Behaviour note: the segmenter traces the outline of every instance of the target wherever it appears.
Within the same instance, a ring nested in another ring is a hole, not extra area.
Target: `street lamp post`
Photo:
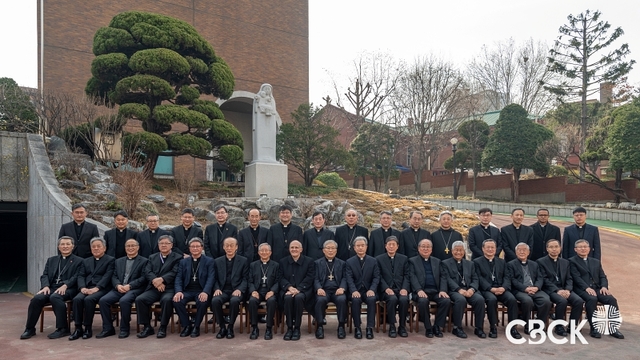
[[[453,196],[454,200],[457,200],[458,192],[457,188],[456,171],[456,155],[458,139],[454,137],[449,141],[452,145],[453,159]]]

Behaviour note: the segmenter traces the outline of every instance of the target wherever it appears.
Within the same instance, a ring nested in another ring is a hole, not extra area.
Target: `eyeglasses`
[[[159,220],[147,220],[148,223],[155,223],[159,222]]]
[[[170,242],[166,242],[162,241],[164,242],[160,242],[157,244],[162,245],[169,245],[173,244]]]
[[[432,247],[433,246],[429,246],[423,245],[418,247],[421,249],[431,249]]]
[[[191,245],[188,247],[193,248],[200,248],[203,246],[201,245],[197,244],[199,245]]]
[[[126,248],[134,248],[139,246],[135,244],[134,245],[130,244],[129,245],[125,245]]]
[[[590,247],[586,245],[580,245],[582,246],[577,246],[574,248],[579,249],[587,249]]]

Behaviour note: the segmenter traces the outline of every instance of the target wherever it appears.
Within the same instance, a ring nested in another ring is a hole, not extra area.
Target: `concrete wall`
[[[27,185],[28,175],[28,171],[26,153],[27,143],[26,134],[5,132],[0,132],[0,201],[7,202],[26,202],[28,198],[28,189]]]

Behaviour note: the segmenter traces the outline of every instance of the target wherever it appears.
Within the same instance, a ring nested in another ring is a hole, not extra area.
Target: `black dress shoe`
[[[86,328],[83,333],[82,338],[83,339],[88,339],[92,337],[92,329],[88,328],[88,329]]]
[[[195,338],[200,336],[200,328],[198,327],[194,327],[190,335],[191,338]]]
[[[323,326],[327,324],[326,318],[323,318],[322,323]]]
[[[112,328],[108,330],[103,330],[97,335],[96,336],[97,339],[105,338],[110,336],[114,336],[116,334],[114,328]]]
[[[266,315],[261,315],[263,316],[259,317],[258,321],[260,322],[258,323],[264,323],[268,322],[266,320]]]
[[[395,325],[390,325],[388,333],[388,336],[391,338],[396,338],[397,336],[397,331]]]
[[[69,336],[69,340],[71,341],[76,340],[83,337],[83,332],[82,328],[76,328],[74,332]]]
[[[615,332],[610,334],[611,336],[616,338],[619,339],[624,339],[624,335],[623,334],[618,331],[620,330],[616,330]]]
[[[497,338],[497,328],[493,327],[490,330],[489,335],[487,335],[491,338]]]
[[[591,337],[596,338],[601,338],[601,334],[594,328],[595,329],[591,329],[590,334]]]
[[[557,335],[562,336],[567,336],[567,334],[566,330],[563,325],[559,325],[555,327],[554,331]]]
[[[191,332],[192,332],[193,328],[192,326],[187,326],[183,328],[180,334],[180,337],[186,337],[190,336]]]
[[[433,328],[433,332],[436,337],[442,338],[443,336],[443,334],[439,326],[434,326]]]
[[[293,329],[289,327],[284,335],[283,340],[288,341],[290,341],[292,337],[293,331]]]
[[[36,331],[34,327],[33,329],[25,329],[25,330],[22,335],[21,333],[20,339],[25,340],[23,339],[28,339],[36,335]]]
[[[512,338],[513,337],[515,339],[521,339],[522,337],[520,333],[515,328],[512,328],[510,332]]]
[[[373,328],[369,327],[367,327],[366,330],[366,338],[369,339],[373,339],[374,337],[373,332]]]
[[[400,326],[398,329],[398,335],[401,337],[408,337],[408,334],[405,327],[404,326]]]
[[[459,338],[467,338],[467,337],[466,333],[461,329],[463,328],[458,327],[454,327],[452,333],[454,335],[458,337]]]
[[[433,328],[426,328],[425,332],[425,336],[428,338],[433,338],[434,336]]]
[[[259,330],[257,326],[252,326],[252,329],[250,335],[250,340],[256,340],[259,336]]]
[[[301,335],[300,330],[299,328],[294,328],[292,334],[291,339],[292,341],[296,341],[299,340]]]
[[[354,337],[357,339],[362,339],[362,332],[360,327],[356,327],[354,331]]]
[[[477,328],[474,329],[474,334],[480,338],[486,338],[487,336],[485,332],[481,329]]]
[[[57,339],[63,337],[69,336],[70,334],[70,332],[68,328],[60,328],[48,335],[48,338],[51,339]]]
[[[227,334],[227,329],[225,327],[221,327],[217,335],[216,336],[217,339],[221,339],[226,338]]]
[[[165,338],[166,336],[166,327],[164,326],[160,326],[157,333],[156,337],[159,338]]]
[[[139,338],[145,338],[151,335],[154,335],[155,333],[153,327],[146,325],[145,325],[142,331],[136,335]]]
[[[265,332],[264,339],[267,340],[272,340],[273,336],[272,330],[271,327],[267,327],[266,331]]]
[[[226,338],[229,339],[233,339],[235,336],[233,326],[229,325],[231,326],[227,329],[227,333]]]
[[[345,339],[346,337],[346,332],[343,324],[338,326],[337,335],[338,339]]]
[[[128,330],[120,330],[118,337],[119,338],[121,339],[129,337],[130,333]]]
[[[324,339],[324,331],[322,326],[318,326],[317,331],[316,329],[315,335],[316,339]]]

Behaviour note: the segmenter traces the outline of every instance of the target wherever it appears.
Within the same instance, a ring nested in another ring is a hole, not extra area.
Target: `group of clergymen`
[[[561,241],[559,228],[549,223],[549,210],[540,208],[537,213],[538,222],[531,226],[523,225],[524,211],[518,207],[511,212],[512,224],[499,229],[491,224],[492,212],[488,207],[479,211],[480,224],[470,229],[468,239],[473,261],[466,260],[467,246],[461,234],[452,228],[453,214],[447,210],[439,214],[440,229],[432,233],[422,228],[423,213],[411,211],[408,228],[401,232],[393,228],[391,211],[380,212],[380,227],[372,231],[357,224],[359,213],[353,208],[345,212],[345,224],[332,231],[325,227],[325,213],[315,212],[312,217],[313,228],[305,231],[291,222],[293,209],[287,205],[280,206],[279,221],[268,229],[260,226],[260,209],[248,210],[249,226],[239,231],[227,221],[227,209],[221,204],[214,209],[217,222],[206,227],[204,234],[191,209],[182,210],[181,224],[168,231],[160,229],[158,215],[147,215],[147,230],[137,233],[127,228],[127,214],[119,211],[115,217],[115,227],[100,238],[96,226],[84,221],[87,214],[84,205],[78,204],[72,207],[73,221],[60,227],[58,243],[59,255],[48,258],[41,280],[41,290],[31,299],[23,340],[32,337],[42,308],[51,303],[56,317],[56,330],[47,336],[53,339],[68,336],[70,340],[91,338],[94,312],[99,303],[103,329],[96,339],[116,335],[110,306],[118,302],[121,314],[119,338],[129,337],[132,307],[135,302],[138,324],[144,327],[137,337],[142,338],[155,334],[151,321],[151,307],[156,301],[162,306],[157,337],[164,338],[174,309],[179,318],[182,337],[199,337],[202,321],[210,305],[220,329],[216,338],[234,338],[234,326],[242,301],[247,303],[251,327],[250,339],[258,339],[259,306],[266,307],[266,329],[264,338],[270,341],[277,307],[283,311],[287,328],[283,340],[299,340],[303,309],[314,315],[317,339],[323,339],[326,311],[329,301],[335,305],[338,320],[337,337],[343,340],[350,305],[357,340],[363,337],[360,314],[362,302],[366,304],[365,338],[372,339],[378,299],[386,303],[389,337],[407,337],[406,323],[410,299],[415,302],[428,337],[442,337],[450,307],[452,311],[453,336],[467,338],[461,324],[468,303],[474,309],[476,337],[487,338],[483,329],[486,307],[490,339],[498,336],[497,302],[506,305],[509,321],[520,318],[528,324],[532,309],[537,309],[537,318],[547,324],[552,302],[555,306],[555,319],[565,319],[567,305],[571,306],[570,319],[579,320],[584,304],[592,338],[602,337],[591,321],[598,302],[618,307],[617,302],[609,291],[607,279],[600,262],[601,252],[598,228],[586,223],[586,209],[579,207],[573,211],[575,224],[566,227]],[[72,300],[75,331],[71,332],[66,317],[66,300]],[[429,311],[430,301],[437,303],[433,326]],[[565,337],[569,329],[557,325],[553,332]],[[514,325],[510,335],[518,340],[522,337]],[[195,303],[195,314],[187,309],[189,302]],[[617,330],[612,336],[622,339],[623,335]],[[524,325],[525,335],[533,330]]]

